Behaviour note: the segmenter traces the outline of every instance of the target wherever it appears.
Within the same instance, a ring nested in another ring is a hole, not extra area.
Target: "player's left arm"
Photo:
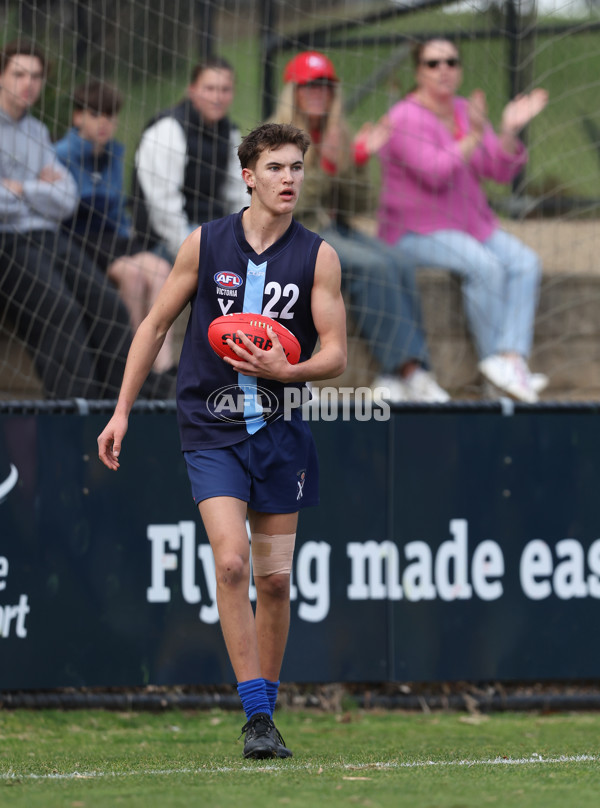
[[[255,346],[241,331],[237,332],[245,348],[230,342],[232,348],[241,359],[235,360],[226,357],[225,361],[246,375],[287,382],[315,381],[332,378],[341,374],[346,367],[347,355],[345,308],[341,292],[341,271],[339,259],[334,249],[327,242],[322,242],[317,256],[311,298],[311,312],[320,342],[320,350],[309,359],[294,365],[290,364],[275,332],[268,326],[267,333],[273,344],[271,350],[263,350]]]
[[[313,320],[319,336],[320,348],[310,359],[296,366],[301,375],[291,380],[308,381],[333,378],[340,375],[345,370],[347,362],[346,314],[341,289],[341,270],[339,258],[333,247],[324,241],[321,245],[317,257],[314,280],[311,296],[311,308]]]

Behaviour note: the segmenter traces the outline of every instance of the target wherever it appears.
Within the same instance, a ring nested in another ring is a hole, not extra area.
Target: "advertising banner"
[[[321,505],[301,512],[292,579],[292,622],[282,678],[296,682],[587,679],[600,674],[600,652],[593,629],[600,619],[600,435],[598,416],[593,410],[524,410],[508,416],[493,411],[393,411],[387,420],[315,417],[312,424],[321,463]],[[132,415],[118,473],[108,471],[97,459],[96,438],[109,417],[105,414],[0,414],[0,689],[226,683],[234,681],[219,628],[212,554],[191,496],[173,412]]]

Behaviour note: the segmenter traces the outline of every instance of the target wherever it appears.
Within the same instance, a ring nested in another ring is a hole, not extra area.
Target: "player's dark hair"
[[[112,116],[118,114],[122,106],[123,100],[121,95],[117,88],[110,84],[94,79],[76,87],[73,97],[73,107],[75,111],[82,111],[87,110],[93,113],[100,115]]]
[[[0,52],[0,74],[4,73],[10,62],[16,56],[29,56],[37,58],[41,63],[43,72],[45,77],[47,70],[47,62],[45,54],[36,44],[27,39],[14,40],[6,44]]]
[[[234,76],[234,70],[232,66],[225,58],[216,56],[209,57],[204,61],[195,65],[191,71],[190,84],[194,84],[203,72],[207,70],[227,70]]]
[[[304,156],[311,142],[309,135],[303,130],[291,124],[265,123],[253,130],[244,137],[238,149],[238,155],[242,169],[247,168],[253,169],[262,153],[268,149],[276,149],[289,144],[297,146]],[[248,187],[247,191],[251,196],[252,188]]]
[[[297,146],[304,156],[311,142],[309,135],[303,130],[290,124],[265,123],[253,130],[244,137],[238,149],[238,156],[242,168],[254,168],[261,154],[268,149],[276,149],[289,144]]]

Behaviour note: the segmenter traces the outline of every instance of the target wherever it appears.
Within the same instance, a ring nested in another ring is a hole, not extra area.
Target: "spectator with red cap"
[[[349,302],[349,312],[379,365],[380,372],[372,386],[388,388],[390,401],[416,401],[445,402],[450,397],[439,385],[431,371],[422,322],[414,269],[401,255],[378,239],[365,234],[352,225],[353,217],[367,210],[370,196],[367,162],[382,144],[382,129],[366,122],[354,138],[343,114],[340,83],[333,62],[321,52],[310,51],[297,54],[287,65],[284,72],[284,85],[272,120],[281,123],[291,123],[309,132],[312,144],[305,158],[305,176],[303,193],[294,216],[307,227],[318,232],[337,252],[341,262],[343,287]]]

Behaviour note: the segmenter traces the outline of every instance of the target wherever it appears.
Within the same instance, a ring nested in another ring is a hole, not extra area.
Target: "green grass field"
[[[600,787],[600,714],[497,714],[493,715],[377,713],[353,711],[341,715],[283,711],[277,723],[295,756],[290,760],[243,761],[240,734],[242,715],[222,712],[115,713],[96,711],[18,711],[0,712],[0,805],[27,808],[122,806],[146,808],[257,806],[287,806],[300,808],[348,806],[434,808],[478,808],[489,805],[525,808],[559,808],[595,805]]]

